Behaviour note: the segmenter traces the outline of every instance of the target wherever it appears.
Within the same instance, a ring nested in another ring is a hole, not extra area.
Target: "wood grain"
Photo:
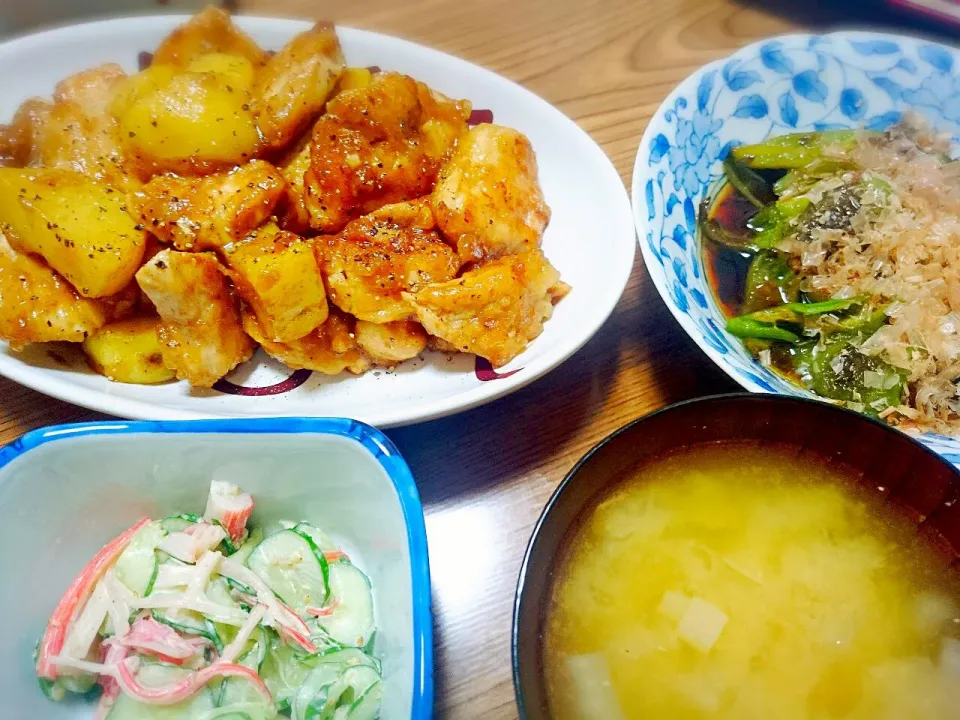
[[[643,268],[639,255],[626,292],[609,322],[585,348],[550,375],[508,398],[456,417],[390,432],[417,476],[426,509],[434,588],[437,716],[452,718],[515,718],[510,666],[511,611],[518,570],[532,524],[560,479],[589,447],[626,422],[663,405],[694,396],[734,391],[736,387],[686,337],[668,313]],[[834,3],[822,9],[817,2],[697,0],[409,0],[353,0],[337,3],[312,0],[240,0],[240,12],[318,18],[406,37],[482,64],[530,88],[577,121],[608,153],[628,187],[635,152],[646,122],[672,88],[697,67],[764,36],[805,28],[854,23],[892,25],[902,20],[877,9],[875,3]],[[45,424],[94,419],[100,417],[0,379],[0,445],[28,430]]]

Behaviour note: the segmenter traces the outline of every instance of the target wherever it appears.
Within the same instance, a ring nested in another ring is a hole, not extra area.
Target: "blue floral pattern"
[[[696,206],[722,175],[722,160],[731,146],[793,131],[859,127],[881,130],[896,122],[907,109],[917,109],[938,128],[960,138],[960,72],[960,52],[919,39],[867,32],[843,32],[825,35],[792,35],[758,43],[705,67],[686,80],[667,98],[648,126],[637,157],[633,183],[635,217],[647,268],[662,297],[683,327],[715,362],[749,391],[809,395],[758,364],[724,328],[725,321],[704,276],[696,227]],[[920,440],[960,467],[960,440],[926,433]]]

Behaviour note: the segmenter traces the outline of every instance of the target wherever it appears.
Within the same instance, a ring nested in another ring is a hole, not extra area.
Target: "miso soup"
[[[913,525],[894,515],[875,489],[870,493],[839,468],[790,448],[739,444],[702,446],[644,466],[586,514],[560,560],[547,619],[543,656],[552,715],[559,720],[662,720],[717,718],[733,720],[914,720],[960,718],[960,586],[953,571],[920,540]]]

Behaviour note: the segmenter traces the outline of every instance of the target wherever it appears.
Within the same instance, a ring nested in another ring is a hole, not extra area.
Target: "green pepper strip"
[[[744,338],[753,338],[785,341],[795,343],[800,340],[800,336],[788,330],[778,327],[771,323],[763,322],[746,315],[728,319],[726,326],[727,331],[737,337]]]
[[[769,184],[759,175],[744,163],[738,161],[731,152],[723,161],[724,171],[728,180],[741,195],[757,208],[761,208],[775,201],[776,197],[772,191]]]
[[[854,130],[839,130],[816,133],[796,133],[779,136],[757,144],[738,146],[731,149],[731,154],[739,161],[754,169],[788,169],[801,168],[822,157],[824,146],[837,145],[852,148],[856,137]]]
[[[747,225],[754,233],[751,243],[762,249],[774,249],[780,244],[790,228],[790,223],[804,212],[812,204],[808,198],[801,197],[776,202],[763,207],[748,221]]]
[[[814,303],[788,303],[732,318],[727,321],[726,327],[729,332],[737,337],[770,339],[796,343],[800,340],[800,335],[790,330],[780,327],[776,323],[783,322],[800,324],[805,317],[839,311],[864,302],[861,297],[846,299],[837,299]]]

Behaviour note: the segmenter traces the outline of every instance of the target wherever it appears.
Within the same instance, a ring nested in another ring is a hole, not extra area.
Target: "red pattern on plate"
[[[493,111],[488,109],[473,109],[467,123],[471,126],[493,123],[494,119]]]
[[[499,373],[495,371],[489,361],[476,355],[475,362],[475,375],[477,379],[483,382],[507,378],[521,371],[524,368],[521,368],[503,373]]]
[[[222,378],[213,386],[214,390],[227,394],[251,397],[257,397],[281,394],[295,389],[303,385],[312,374],[312,370],[300,369],[284,380],[273,385],[260,387],[246,387],[238,385]]]

